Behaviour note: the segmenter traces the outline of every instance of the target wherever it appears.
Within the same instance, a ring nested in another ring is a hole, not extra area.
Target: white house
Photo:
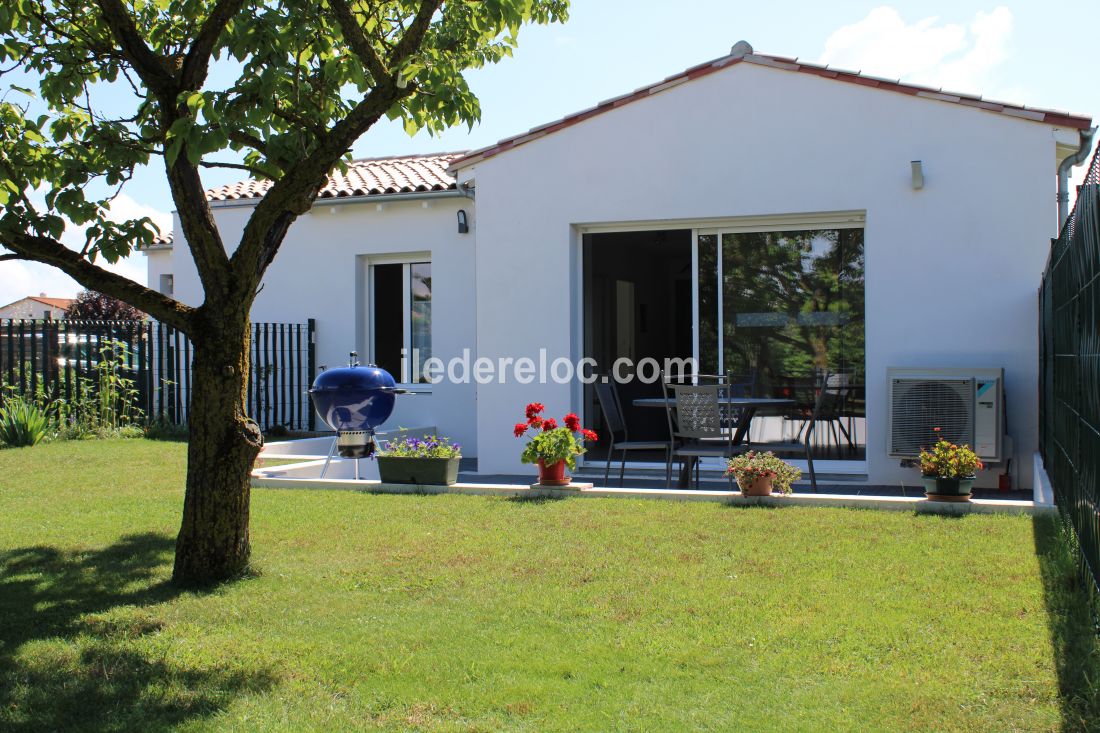
[[[38,296],[29,296],[0,307],[0,319],[34,319],[59,320],[64,318],[68,308],[73,303],[75,299],[50,297],[41,292]]]
[[[1057,232],[1055,198],[1057,166],[1087,143],[1090,118],[934,90],[757,53],[740,42],[731,54],[479,151],[359,161],[344,175],[335,175],[311,212],[294,224],[254,306],[254,320],[317,320],[319,364],[341,365],[350,349],[390,368],[399,347],[419,347],[445,362],[464,353],[493,362],[591,358],[606,372],[615,358],[695,356],[703,369],[751,373],[759,388],[774,391],[820,367],[848,373],[865,386],[865,448],[852,465],[873,484],[914,483],[914,473],[886,454],[887,367],[1003,367],[1008,423],[1019,486],[1028,487],[1037,439],[1037,287],[1051,236]],[[527,402],[539,400],[556,416],[574,409],[597,429],[591,396],[579,380],[545,384],[493,379],[412,385],[421,394],[400,400],[393,425],[433,425],[463,443],[483,474],[518,472],[520,448],[509,432]],[[149,255],[151,285],[190,303],[202,298],[187,249],[164,244]],[[225,241],[234,242],[266,184],[246,182],[209,192]]]

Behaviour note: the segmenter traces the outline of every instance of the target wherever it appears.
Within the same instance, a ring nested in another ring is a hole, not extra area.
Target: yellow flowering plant
[[[973,478],[977,471],[985,466],[968,444],[958,445],[942,438],[929,450],[921,450],[919,459],[922,476],[950,479],[964,479]]]

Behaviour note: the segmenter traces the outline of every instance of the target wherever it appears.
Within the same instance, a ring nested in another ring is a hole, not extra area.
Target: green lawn
[[[745,508],[633,500],[516,501],[462,496],[388,496],[335,492],[256,490],[251,501],[255,576],[204,594],[176,592],[168,582],[182,492],[185,445],[137,440],[67,443],[0,451],[0,730],[125,730],[774,731],[1039,731],[1087,729],[1100,662],[1083,603],[1070,590],[1069,567],[1055,521],[995,515],[953,519],[874,511]]]

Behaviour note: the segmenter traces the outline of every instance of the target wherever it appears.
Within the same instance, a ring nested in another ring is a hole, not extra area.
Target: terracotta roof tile
[[[59,298],[39,296],[28,296],[28,299],[56,308],[63,309],[67,309],[74,301],[74,299],[66,298]]]
[[[452,164],[452,170],[492,157],[512,148],[629,103],[652,95],[687,81],[702,77],[742,62],[817,76],[892,92],[918,96],[944,102],[953,103],[1051,125],[1069,127],[1080,130],[1087,130],[1093,124],[1090,117],[1053,110],[986,100],[979,96],[932,88],[864,74],[859,72],[807,63],[785,57],[752,53],[742,56],[729,55],[690,68],[680,73],[616,98],[602,102],[596,106],[540,126],[521,134],[504,139],[495,144],[459,156]],[[543,135],[531,135],[537,132]]]
[[[456,188],[456,179],[448,170],[451,163],[462,157],[464,153],[452,153],[361,159],[351,162],[346,173],[334,172],[319,195],[320,199],[338,198],[452,190]],[[262,198],[271,185],[271,181],[250,179],[209,190],[206,194],[209,201],[230,201]]]

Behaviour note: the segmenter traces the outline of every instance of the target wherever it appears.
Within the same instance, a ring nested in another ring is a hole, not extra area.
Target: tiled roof
[[[1092,122],[1090,117],[1054,110],[1036,108],[984,99],[980,96],[964,94],[865,75],[859,72],[832,68],[803,62],[793,59],[753,53],[743,55],[731,54],[691,68],[656,83],[642,87],[632,92],[600,103],[594,107],[532,129],[525,133],[504,139],[493,145],[467,153],[452,163],[452,170],[472,164],[611,110],[742,62],[756,65],[809,74],[825,78],[928,99],[959,104],[1035,122],[1084,130],[1088,129]]]
[[[171,230],[160,233],[154,237],[149,246],[168,246],[173,244],[174,234]]]
[[[40,296],[28,296],[28,299],[47,305],[54,308],[67,309],[74,301],[74,299],[64,298],[59,298]]]
[[[447,171],[451,164],[465,153],[453,153],[362,159],[351,162],[346,173],[334,172],[318,197],[322,199],[452,190],[456,188],[455,177]],[[212,189],[206,192],[209,201],[230,201],[262,198],[271,185],[271,181],[252,179]]]

